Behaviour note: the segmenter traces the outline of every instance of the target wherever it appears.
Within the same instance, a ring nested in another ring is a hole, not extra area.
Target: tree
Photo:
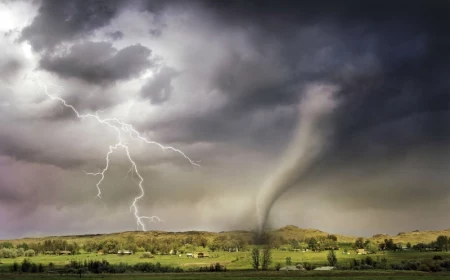
[[[23,243],[16,246],[18,248],[23,248],[24,250],[25,251],[29,249],[29,247],[27,243]]]
[[[16,253],[18,257],[20,257],[24,256],[24,252],[25,252],[23,248],[18,248],[17,250],[16,248]]]
[[[363,249],[364,247],[364,241],[363,237],[358,237],[357,240],[356,240],[354,245],[356,249]]]
[[[335,253],[334,250],[330,250],[327,257],[328,262],[330,266],[336,266],[337,264],[337,258]]]
[[[291,257],[286,257],[286,266],[290,266],[292,264]]]
[[[32,249],[28,249],[30,250],[26,250],[24,253],[24,256],[27,257],[34,257],[35,255],[35,251]]]
[[[267,248],[263,249],[262,254],[261,266],[262,270],[267,270],[270,265],[272,261],[272,259],[271,252],[269,247],[265,247]]]
[[[293,239],[290,241],[290,245],[291,245],[293,249],[298,249],[299,247],[299,242],[297,240]]]
[[[316,239],[312,237],[309,242],[308,244],[308,248],[309,248],[314,251],[317,250],[318,245]]]
[[[6,248],[10,249],[14,248],[14,245],[10,242],[2,242],[4,243],[0,243],[0,248]]]
[[[384,244],[385,242],[385,247],[386,249],[395,251],[397,248],[396,244],[394,243],[392,239],[385,239]]]
[[[377,253],[379,247],[378,246],[378,245],[372,242],[368,242],[365,246],[365,250],[369,252],[370,253]]]
[[[260,265],[260,252],[258,248],[253,248],[252,251],[252,267],[256,270],[258,270]]]
[[[328,235],[327,238],[328,239],[332,240],[333,241],[337,241],[337,237],[335,235],[331,234],[332,235]]]
[[[449,238],[446,236],[440,235],[436,240],[436,244],[438,249],[441,251],[448,251],[449,243]]]

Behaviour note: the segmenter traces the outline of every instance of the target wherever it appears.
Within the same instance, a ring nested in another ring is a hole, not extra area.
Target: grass
[[[266,280],[275,279],[290,279],[299,278],[303,280],[322,280],[331,278],[335,279],[370,280],[368,279],[380,280],[384,279],[391,280],[423,279],[426,280],[440,280],[449,278],[450,274],[446,273],[432,274],[428,273],[396,271],[397,272],[375,271],[338,271],[320,272],[314,271],[286,272],[266,271],[268,272],[240,271],[220,273],[193,273],[171,274],[125,274],[103,275],[83,275],[82,279],[101,279],[105,280],[112,279],[122,280],[120,279],[139,280],[150,279],[154,280],[163,279],[168,279],[191,280],[197,279],[201,280],[224,279],[230,279],[230,278],[243,280],[250,279],[262,279]],[[76,279],[80,276],[70,275],[26,274],[11,274],[0,274],[0,279],[10,279],[25,280],[32,279],[55,280]]]
[[[185,269],[206,266],[217,263],[226,266],[228,270],[251,270],[251,253],[247,251],[245,252],[223,252],[211,253],[209,258],[198,259],[188,258],[184,255],[180,257],[176,255],[157,255],[153,258],[141,258],[141,253],[128,256],[122,256],[114,254],[104,255],[99,255],[92,253],[81,254],[72,256],[41,255],[30,258],[33,263],[41,263],[46,266],[51,262],[58,267],[62,267],[67,264],[72,260],[107,260],[110,264],[126,263],[131,265],[140,262],[150,262],[154,263],[159,262],[163,265],[167,265],[175,267],[180,267]],[[272,250],[272,270],[278,262],[284,267],[286,261],[286,257],[291,257],[292,264],[307,262],[317,265],[326,265],[328,251],[316,252],[292,252]],[[386,257],[389,263],[396,263],[405,260],[418,260],[431,259],[434,255],[439,255],[446,259],[450,259],[450,253],[442,252],[427,252],[406,251],[402,252],[390,252],[367,255],[376,260],[377,257]],[[336,252],[339,263],[347,263],[354,259],[361,259],[366,257],[366,255],[355,255],[353,252],[349,255],[343,255],[342,250]],[[1,259],[0,271],[8,271],[10,266],[15,262],[21,263],[24,258],[20,257],[15,259]]]

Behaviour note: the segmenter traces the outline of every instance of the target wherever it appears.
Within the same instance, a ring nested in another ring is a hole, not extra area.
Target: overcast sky
[[[93,119],[79,119],[59,102],[48,98],[39,83],[48,85],[48,93],[63,98],[82,114],[99,112],[101,118],[116,117],[131,125],[145,137],[179,149],[202,166],[197,168],[179,154],[129,137],[125,140],[144,180],[145,197],[138,202],[141,215],[160,217],[164,222],[147,224],[147,230],[226,230],[255,228],[255,198],[265,181],[283,162],[283,151],[295,144],[294,131],[302,116],[299,104],[311,85],[333,87],[336,106],[326,122],[330,132],[323,141],[323,153],[276,200],[269,214],[269,226],[276,227],[291,224],[335,233],[368,236],[379,233],[396,234],[400,231],[450,228],[449,146],[450,102],[450,1],[434,1],[202,1],[139,1],[4,1],[0,2],[0,220],[0,238],[70,234],[114,232],[136,229],[136,220],[128,208],[140,190],[128,171],[131,167],[123,148],[111,155],[109,169],[101,186],[103,200],[95,199],[97,178],[83,172],[97,172],[104,168],[109,147],[117,142],[117,132]]]

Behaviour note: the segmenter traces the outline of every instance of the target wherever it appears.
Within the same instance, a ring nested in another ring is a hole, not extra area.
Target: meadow
[[[180,257],[177,255],[156,255],[152,258],[141,258],[142,253],[138,253],[131,255],[122,255],[113,254],[101,255],[93,253],[82,253],[77,255],[71,256],[41,255],[29,258],[33,263],[41,263],[46,266],[51,262],[57,267],[62,267],[67,264],[72,260],[82,261],[87,260],[106,260],[112,264],[117,264],[121,263],[134,264],[141,262],[150,262],[154,263],[158,262],[164,265],[176,267],[180,267],[184,269],[203,267],[213,265],[217,263],[226,266],[227,270],[251,270],[251,251],[237,252],[226,252],[220,251],[211,253],[209,258],[189,258],[184,254]],[[342,264],[351,262],[355,259],[359,260],[368,256],[374,259],[385,257],[388,259],[388,263],[398,263],[404,260],[422,260],[431,259],[437,255],[441,256],[445,259],[450,259],[450,252],[420,252],[414,251],[388,252],[381,252],[376,254],[364,255],[357,255],[350,250],[350,254],[342,254],[343,250],[338,250],[337,255],[338,263]],[[277,250],[272,251],[272,263],[269,269],[275,269],[275,265],[279,263],[283,266],[285,266],[287,256],[291,258],[292,264],[308,262],[317,266],[327,265],[327,257],[328,251],[314,252],[293,252]],[[9,258],[1,259],[0,271],[6,272],[14,262],[21,263],[25,257],[18,257],[14,259]]]
[[[3,241],[3,245],[13,246],[18,248],[27,244],[36,248],[36,255],[31,257],[1,257],[0,262],[0,279],[73,279],[80,276],[76,274],[65,274],[74,262],[105,261],[112,265],[126,264],[130,266],[146,263],[151,263],[173,268],[181,268],[184,272],[174,273],[170,272],[160,273],[142,273],[149,270],[126,269],[116,274],[97,274],[87,271],[81,277],[87,279],[222,279],[233,277],[237,279],[290,279],[294,277],[319,280],[331,277],[338,279],[442,279],[450,279],[450,270],[448,266],[450,259],[450,252],[420,250],[416,249],[387,250],[378,250],[376,254],[358,255],[355,251],[356,237],[337,235],[338,242],[339,250],[335,251],[339,270],[329,271],[316,271],[308,269],[328,265],[327,257],[329,250],[324,249],[330,237],[327,233],[312,229],[302,229],[292,226],[288,226],[272,231],[272,239],[279,244],[272,247],[270,264],[267,271],[255,271],[252,267],[252,233],[244,231],[214,233],[210,232],[134,232],[73,236],[61,236],[37,238],[27,238]],[[390,236],[378,234],[365,240],[381,247],[384,238],[394,239],[400,244],[426,242],[435,249],[437,236],[450,233],[449,229],[444,231],[417,231]],[[45,266],[44,273],[11,273],[10,270],[15,262],[20,266],[24,259],[28,259],[35,264]],[[101,254],[97,251],[111,246],[129,248],[134,245],[139,250],[133,255]],[[79,253],[73,255],[63,255],[47,254],[47,248],[56,247],[64,248],[77,243],[77,249],[71,249]],[[276,268],[286,266],[288,257],[292,265],[299,263],[306,267],[308,271],[277,271]],[[199,272],[200,268],[208,268],[218,263],[226,268],[225,272],[211,272],[207,271]],[[310,250],[304,251],[308,246],[308,240],[315,239],[319,240],[318,245],[322,249],[314,252]],[[374,265],[363,269],[364,261],[368,257],[380,264],[385,259],[386,267]],[[209,258],[188,258],[186,253],[203,251],[209,254]],[[143,250],[153,249],[155,252],[148,258],[143,258]],[[437,272],[425,272],[431,269],[419,268],[420,262],[428,268],[435,267]],[[419,263],[414,269],[405,268],[410,261]],[[169,254],[170,248],[179,248],[178,254]],[[238,252],[228,252],[223,248],[235,248],[239,247]],[[439,270],[439,264],[447,262],[445,269]],[[361,261],[361,266],[355,267],[355,261]],[[294,245],[303,249],[295,249]],[[50,269],[49,264],[55,268]],[[92,252],[87,251],[90,247]]]
[[[268,271],[235,271],[223,273],[194,273],[190,272],[178,274],[108,274],[94,275],[96,274],[82,275],[81,279],[124,280],[157,280],[161,279],[170,280],[192,280],[196,279],[203,280],[224,279],[238,279],[236,280],[259,279],[269,280],[274,279],[283,279],[322,280],[329,279],[344,280],[348,279],[355,280],[408,280],[412,279],[423,280],[442,280],[450,278],[450,274],[444,273],[433,274],[422,272],[396,271],[349,271],[345,272],[341,271],[329,271],[325,272],[309,271],[284,272]],[[51,280],[62,280],[79,279],[79,276],[75,275],[27,274],[20,274],[0,273],[0,279],[5,279],[28,280],[34,279]]]

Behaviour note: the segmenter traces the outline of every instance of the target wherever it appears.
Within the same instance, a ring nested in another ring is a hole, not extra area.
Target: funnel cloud
[[[331,85],[316,84],[312,85],[308,85],[299,103],[299,116],[297,126],[291,141],[284,155],[281,159],[278,168],[274,170],[261,189],[257,198],[257,209],[258,229],[261,233],[266,223],[267,217],[273,205],[280,195],[297,182],[319,158],[329,142],[331,136],[332,128],[330,117],[333,110],[337,105],[336,95],[337,87]]]

